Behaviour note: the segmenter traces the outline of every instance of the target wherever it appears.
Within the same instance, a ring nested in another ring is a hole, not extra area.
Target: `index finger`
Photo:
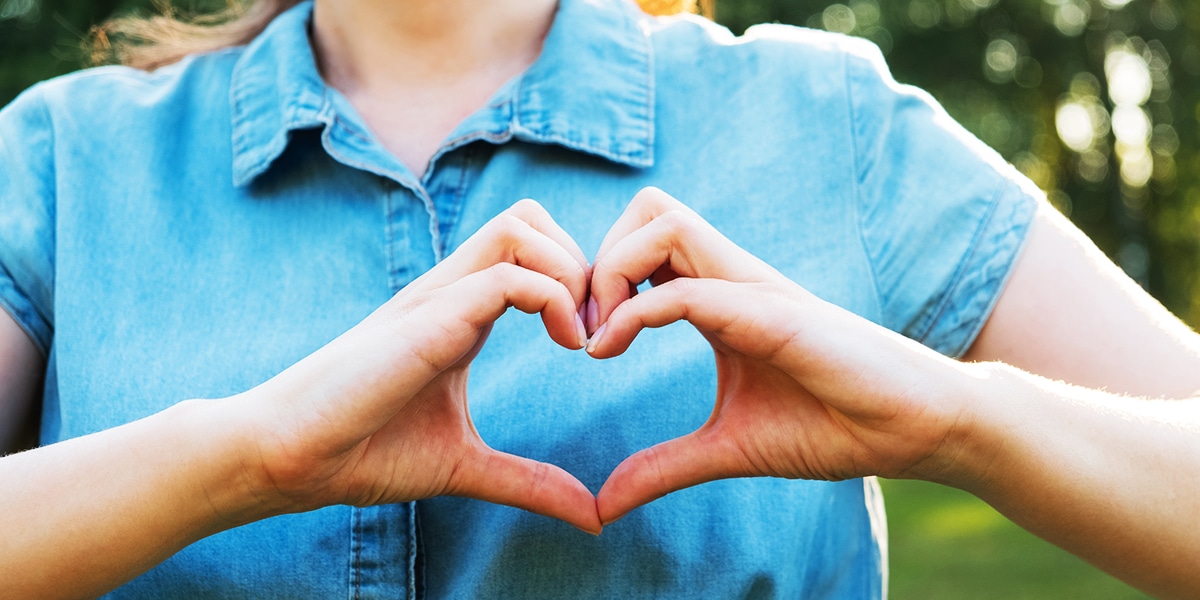
[[[658,190],[648,190],[647,194],[638,197],[627,212],[610,233],[610,245],[596,260],[593,266],[589,312],[593,313],[590,326],[594,329],[605,322],[613,309],[631,297],[633,287],[656,273],[693,278],[702,278],[741,282],[767,281],[782,277],[778,272],[725,237],[695,212]],[[634,230],[625,231],[627,226],[649,219]]]
[[[594,262],[598,262],[618,242],[634,231],[642,227],[660,215],[672,210],[682,210],[690,212],[694,212],[688,207],[662,190],[653,186],[643,188],[635,195],[621,215],[606,234],[595,257]]]
[[[421,277],[419,285],[437,288],[444,287],[466,276],[502,262],[512,263],[550,276],[564,284],[571,292],[578,307],[586,300],[587,284],[591,274],[591,268],[583,252],[571,237],[560,227],[543,207],[535,201],[526,199],[515,204],[490,220],[441,263]]]

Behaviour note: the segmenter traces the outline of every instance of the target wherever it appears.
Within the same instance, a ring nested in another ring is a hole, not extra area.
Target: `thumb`
[[[453,475],[449,488],[451,494],[514,507],[542,515],[562,520],[590,534],[598,535],[602,528],[597,514],[594,496],[581,482],[561,468],[553,465],[497,451],[485,447],[475,451],[473,455],[465,458]]]
[[[710,481],[741,476],[741,471],[731,458],[733,454],[725,450],[725,444],[709,429],[703,428],[695,432],[658,444],[629,456],[614,469],[596,497],[597,512],[601,523],[607,525],[621,518],[631,510],[675,491]]]

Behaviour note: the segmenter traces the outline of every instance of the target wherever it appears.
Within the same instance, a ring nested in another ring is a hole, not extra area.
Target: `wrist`
[[[1017,382],[1008,366],[1000,363],[964,363],[950,360],[950,368],[937,376],[939,395],[930,405],[930,412],[937,411],[938,417],[946,423],[925,458],[911,468],[903,477],[923,480],[968,490],[987,478],[989,471],[994,465],[1003,440],[1003,415],[998,413],[1003,410],[1005,400],[1014,394],[1013,387]]]
[[[266,477],[256,442],[259,429],[243,394],[226,398],[184,401],[161,413],[164,417],[178,420],[182,426],[174,431],[188,431],[189,445],[193,448],[191,464],[183,466],[196,472],[194,480],[205,498],[219,529],[227,529],[291,511],[287,502],[276,494]]]
[[[1025,403],[1032,397],[1029,383],[1019,370],[1004,363],[990,362],[986,363],[962,363],[949,387],[960,410],[959,415],[931,464],[937,467],[923,473],[922,479],[964,490],[978,495],[990,488],[995,480],[1004,478],[1012,458],[1007,454],[1014,451],[1020,437],[1017,432],[1028,429],[1034,425],[1021,421],[1031,412]]]

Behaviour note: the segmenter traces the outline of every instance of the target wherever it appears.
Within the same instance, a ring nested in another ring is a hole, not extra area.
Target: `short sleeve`
[[[883,324],[946,355],[961,356],[968,349],[991,312],[1019,254],[1042,193],[996,153],[961,127],[926,92],[894,82],[875,46],[864,43],[848,56],[847,73],[852,119],[861,234],[875,280]]]
[[[0,111],[0,304],[30,336],[42,352],[48,354],[53,331],[54,239],[54,143],[53,128],[38,88],[33,88]]]

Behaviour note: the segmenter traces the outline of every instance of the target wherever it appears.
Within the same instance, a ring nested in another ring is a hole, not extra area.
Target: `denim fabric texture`
[[[321,81],[307,37],[311,3],[289,10],[251,45],[198,56],[150,74],[119,67],[92,69],[37,85],[0,112],[0,301],[49,357],[41,435],[46,444],[130,422],[185,399],[227,397],[264,381],[343,332],[453,250],[491,217],[523,197],[539,200],[590,256],[631,197],[643,186],[656,185],[693,207],[727,236],[818,295],[952,356],[967,350],[999,295],[1039,201],[1032,184],[952,121],[925,93],[893,82],[876,47],[857,39],[783,26],[760,26],[740,38],[698,17],[650,18],[625,0],[563,0],[540,59],[456,128],[420,179],[382,148],[344,97]],[[886,534],[874,481],[815,482],[744,478],[706,484],[658,499],[592,538],[558,521],[478,501],[450,497],[363,509],[341,506],[254,523],[198,542],[112,594],[112,598],[879,598],[886,595]],[[716,386],[711,349],[686,323],[643,332],[625,356],[602,362],[552,344],[536,316],[510,313],[501,318],[471,370],[471,415],[484,440],[497,449],[561,465],[596,492],[613,468],[630,453],[699,427],[711,411]]]

